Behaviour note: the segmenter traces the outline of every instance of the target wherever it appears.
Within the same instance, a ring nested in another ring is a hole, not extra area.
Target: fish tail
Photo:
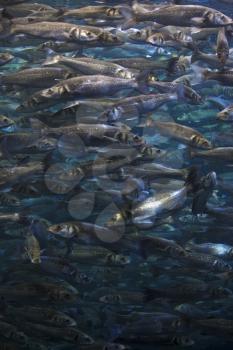
[[[198,186],[200,178],[198,168],[195,166],[191,166],[188,171],[188,173],[186,177],[185,184],[187,186],[191,187],[192,191],[194,191],[197,186]]]
[[[130,6],[122,6],[122,8],[120,10],[120,14],[124,17],[126,21],[124,22],[125,23],[120,25],[120,28],[124,30],[127,29],[131,28],[132,26],[136,24],[136,19],[133,10]]]
[[[5,14],[4,10],[4,8],[0,14],[0,24],[1,22],[0,31],[0,39],[6,38],[12,34],[12,24],[11,19],[7,17],[7,14]]]
[[[161,297],[160,293],[159,293],[155,290],[151,288],[145,288],[144,291],[144,302],[149,302],[153,300],[157,297]]]
[[[44,135],[48,133],[49,132],[49,128],[46,124],[35,118],[30,118],[30,124],[33,130],[34,131],[41,134],[42,135]]]
[[[146,260],[149,255],[150,255],[149,251],[151,248],[151,243],[150,239],[145,238],[140,240],[139,248],[141,257]]]
[[[57,64],[60,60],[62,56],[60,55],[56,55],[51,57],[50,56],[44,61],[42,65],[45,66],[55,64]]]
[[[193,148],[189,147],[187,147],[184,153],[184,157],[186,161],[190,161],[190,159],[194,158],[196,154],[196,152]],[[187,176],[187,171],[190,169],[188,168],[185,169],[186,173],[185,173]]]
[[[179,59],[178,55],[177,57],[173,57],[169,59],[167,67],[167,71],[170,73],[175,73],[177,68],[177,64],[179,60]]]
[[[195,51],[194,49],[192,56],[191,57],[191,64],[194,63],[200,59],[200,52],[199,48],[195,47]]]
[[[149,93],[149,89],[148,84],[151,71],[149,70],[144,70],[138,75],[136,79],[137,81],[137,90],[141,93],[145,94]]]
[[[211,75],[211,71],[210,71],[207,69],[201,67],[195,64],[194,65],[193,63],[192,68],[196,77],[197,82],[203,82],[201,81],[209,79],[210,75]]]

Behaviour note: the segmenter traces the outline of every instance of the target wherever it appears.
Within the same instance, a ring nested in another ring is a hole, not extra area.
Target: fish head
[[[11,119],[4,115],[0,115],[0,128],[8,127],[9,126],[15,124],[15,122]]]
[[[120,12],[120,8],[116,7],[110,7],[105,10],[105,15],[111,19],[117,18],[121,17],[119,18],[122,18],[122,16]]]
[[[79,40],[82,41],[93,41],[97,39],[97,35],[93,32],[89,30],[83,29],[81,29],[79,35]]]
[[[213,297],[220,298],[224,298],[231,297],[232,295],[232,291],[230,289],[222,287],[213,287],[211,290],[211,294]]]
[[[55,224],[48,227],[48,230],[49,232],[55,234],[53,235],[59,236],[65,238],[70,238],[74,237],[75,233],[78,233],[79,231],[78,227],[73,228],[75,227],[72,224],[68,223],[63,223],[59,224]]]
[[[22,332],[17,331],[13,331],[14,334],[13,334],[12,338],[17,342],[20,344],[27,345],[29,340],[28,341],[28,337]]]
[[[90,345],[94,343],[94,341],[90,336],[85,333],[81,331],[76,329],[76,328],[69,327],[68,329],[67,327],[67,332],[66,332],[70,339],[72,339],[72,343],[73,342],[80,344],[86,345]]]
[[[133,79],[135,78],[135,74],[133,74],[130,70],[124,69],[118,69],[116,73],[117,77],[125,79]]]
[[[64,94],[68,91],[68,87],[65,85],[56,85],[52,87],[47,89],[42,90],[39,94],[39,98],[40,97],[43,99],[50,99],[54,98],[56,99],[63,95]]]
[[[175,40],[189,43],[192,42],[193,42],[192,37],[186,33],[182,31],[177,31],[177,32],[173,34]]]
[[[96,34],[90,30],[77,27],[75,27],[71,29],[69,33],[69,38],[70,40],[87,41],[92,41],[97,39],[97,34]]]
[[[106,43],[119,45],[124,43],[124,41],[118,36],[109,32],[106,30],[105,30],[99,35],[98,35],[97,39],[101,41],[102,42]]]
[[[116,213],[106,222],[106,225],[107,227],[120,226],[124,225],[126,217],[125,213],[124,213],[121,211],[120,211]]]
[[[7,52],[5,53],[0,53],[0,63],[1,61],[3,62],[7,62],[11,61],[14,57],[13,55]]]
[[[171,341],[172,344],[180,345],[181,346],[190,346],[194,345],[194,341],[188,336],[184,336],[180,335],[182,336],[174,336]]]
[[[122,350],[129,349],[128,347],[122,344],[114,343],[107,343],[107,345],[106,343],[102,349],[103,350]]]
[[[208,189],[212,189],[216,188],[217,184],[217,176],[215,172],[213,171],[209,173],[202,178],[201,183],[203,188]]]
[[[114,136],[114,139],[118,140],[119,142],[126,143],[126,144],[130,143],[131,139],[130,135],[129,131],[125,130],[120,130],[116,132]]]
[[[156,147],[150,146],[152,145],[142,144],[142,146],[140,150],[141,155],[146,158],[151,158],[156,159],[161,157],[165,155],[166,153],[166,152]]]
[[[47,316],[48,318],[52,323],[59,324],[59,326],[64,326],[71,327],[76,326],[76,321],[67,315],[62,313],[62,314],[57,313],[53,313],[49,314],[48,312]]]
[[[41,151],[50,151],[55,149],[57,144],[57,139],[54,138],[44,137],[36,141],[35,145],[37,149],[39,149]]]
[[[137,41],[143,41],[147,39],[148,37],[147,31],[144,29],[129,28],[131,29],[127,30],[127,34],[128,38],[129,39]]]
[[[232,23],[232,19],[229,17],[218,11],[212,10],[207,10],[204,14],[203,16],[204,24],[214,26],[220,26],[231,25]]]
[[[107,110],[101,114],[100,119],[101,120],[107,122],[114,122],[118,120],[122,117],[123,113],[123,109],[119,106],[114,106],[114,107],[108,110]]]
[[[57,299],[62,301],[69,302],[75,300],[75,297],[77,297],[78,293],[75,289],[75,292],[73,291],[71,291],[65,288],[60,289],[58,288],[56,292],[55,290],[56,297]]]
[[[231,108],[226,108],[218,113],[217,116],[218,119],[222,121],[232,121],[233,119],[233,107]]]
[[[203,136],[195,134],[191,136],[190,140],[192,144],[196,147],[206,149],[211,149],[212,147],[212,146],[211,142],[206,139]]]
[[[38,96],[33,96],[31,97],[27,100],[22,103],[21,104],[21,105],[17,107],[16,111],[19,112],[31,111],[36,110],[38,105],[39,105],[40,100]]]
[[[107,263],[111,263],[112,265],[112,263],[116,265],[125,265],[130,263],[130,261],[129,257],[124,256],[119,254],[113,254],[111,253],[106,256]]]
[[[60,55],[56,55],[52,57],[49,57],[44,61],[42,65],[45,66],[47,66],[57,64],[60,62],[61,57]]]
[[[105,303],[120,303],[121,301],[121,296],[118,294],[107,294],[109,295],[105,295],[99,298],[99,301]]]
[[[157,82],[158,81],[158,77],[154,74],[149,74],[147,78],[148,84],[153,84],[153,82]]]
[[[55,50],[58,48],[58,44],[54,41],[50,40],[50,41],[45,42],[39,45],[37,49],[37,51],[48,49]]]
[[[154,45],[158,46],[163,45],[164,41],[165,41],[164,37],[162,33],[156,33],[148,37],[146,41],[151,44]]]

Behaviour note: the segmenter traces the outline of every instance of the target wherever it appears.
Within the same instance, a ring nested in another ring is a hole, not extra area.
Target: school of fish
[[[104,1],[46,0],[37,3],[29,0],[0,0],[0,265],[0,350],[120,350],[165,349],[187,347],[200,350],[231,349],[233,344],[233,184],[233,0],[134,1]]]

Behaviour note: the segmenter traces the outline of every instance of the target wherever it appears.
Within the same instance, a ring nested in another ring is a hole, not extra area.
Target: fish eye
[[[80,338],[79,334],[75,334],[74,339],[73,337],[74,341],[78,341]]]
[[[70,300],[71,299],[71,295],[68,293],[64,293],[63,295],[66,300]]]
[[[137,31],[135,35],[138,39],[139,38],[141,37],[141,32],[139,31]]]
[[[117,36],[113,36],[111,37],[113,42],[118,42],[118,40]]]

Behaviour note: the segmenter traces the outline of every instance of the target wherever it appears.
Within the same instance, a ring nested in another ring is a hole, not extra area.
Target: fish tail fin
[[[184,153],[184,159],[187,161],[189,161],[196,156],[194,155],[196,154],[194,149],[190,147],[187,147]],[[186,168],[187,171],[189,168]],[[187,173],[186,174],[187,176]]]
[[[140,240],[139,248],[141,257],[146,260],[150,254],[149,250],[151,250],[151,243],[150,239],[144,238]]]
[[[205,68],[203,68],[195,64],[194,65],[193,63],[192,68],[196,77],[196,79],[197,81],[202,82],[204,80],[210,79],[209,78],[209,77],[211,73],[212,72]]]
[[[141,93],[145,94],[149,93],[149,90],[148,83],[151,71],[149,70],[144,70],[138,75],[136,79],[137,79],[138,87],[137,85],[137,90]]]
[[[185,87],[183,83],[179,83],[176,88],[176,92],[178,100],[182,100],[186,99],[185,96]]]
[[[191,57],[191,64],[196,62],[196,61],[200,60],[200,53],[201,53],[198,47],[195,47],[195,48]]]
[[[199,172],[198,168],[195,166],[191,166],[188,171],[185,181],[185,185],[191,187],[191,190],[194,191],[198,184],[200,179]]]
[[[42,135],[46,134],[47,132],[48,134],[49,128],[46,124],[35,118],[30,118],[30,124],[34,132],[35,131],[36,133],[40,133]]]
[[[12,25],[11,18],[9,18],[3,9],[1,13],[0,14],[0,39],[3,39],[11,35],[12,33]]]
[[[177,68],[177,64],[179,60],[179,59],[178,55],[177,57],[173,57],[169,59],[167,67],[167,71],[171,74],[176,72]]]
[[[120,25],[120,28],[124,30],[129,28],[136,24],[136,20],[133,9],[129,6],[122,6],[122,8],[120,8],[120,13],[125,19],[126,20],[125,23]]]
[[[48,56],[46,60],[44,61],[42,65],[45,66],[51,65],[59,63],[59,62],[62,57],[61,55],[56,55],[54,56]]]
[[[151,288],[145,288],[144,291],[144,302],[149,302],[153,300],[157,297],[160,297],[159,293],[156,293],[156,290],[155,290]]]

